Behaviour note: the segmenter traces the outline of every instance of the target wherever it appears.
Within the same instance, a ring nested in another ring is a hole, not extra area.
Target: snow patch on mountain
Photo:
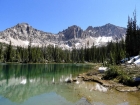
[[[112,37],[108,37],[102,36],[103,37],[99,37],[96,39],[96,43],[105,42],[110,42],[114,39]]]
[[[95,45],[96,46],[102,45],[112,41],[114,41],[112,37],[109,37],[104,36],[96,38]]]
[[[9,37],[10,40],[12,45],[16,46],[20,46],[27,47],[29,43],[29,41],[25,41],[18,39],[17,40],[11,37]],[[8,42],[7,41],[7,43],[8,43]]]

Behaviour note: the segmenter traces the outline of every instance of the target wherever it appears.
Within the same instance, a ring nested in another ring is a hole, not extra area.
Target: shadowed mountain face
[[[90,26],[85,30],[90,33],[91,33],[91,36],[95,37],[104,36],[109,37],[107,36],[111,36],[114,38],[112,39],[116,38],[120,39],[121,38],[125,35],[126,31],[126,29],[118,26],[113,25],[109,23],[110,24],[103,25],[105,26],[98,27],[94,27],[94,28],[91,26]]]
[[[119,40],[123,38],[125,38],[126,29],[121,27],[110,24],[107,24],[103,26],[99,27],[94,27],[90,26],[85,30],[82,29],[78,26],[74,25],[62,31],[61,31],[57,34],[50,33],[41,31],[34,28],[28,24],[26,23],[20,23],[13,27],[7,29],[1,32],[0,33],[0,42],[9,43],[10,40],[14,46],[24,46],[26,47],[29,43],[30,39],[32,44],[32,45],[36,46],[49,45],[49,44],[56,45],[65,49],[66,48],[70,49],[68,48],[77,47],[75,48],[85,47],[87,42],[89,42],[89,47],[91,47],[93,43],[100,45],[109,41],[114,41]]]
[[[78,38],[82,38],[82,36],[83,30],[78,26],[74,25],[70,27],[69,27],[61,32],[60,31],[59,35],[60,33],[64,35],[65,40],[68,40]]]

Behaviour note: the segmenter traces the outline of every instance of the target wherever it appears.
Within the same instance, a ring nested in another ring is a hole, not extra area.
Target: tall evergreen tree
[[[32,58],[31,53],[31,39],[30,39],[28,47],[28,51],[29,55],[28,54],[29,62],[33,61],[32,60],[31,56]]]
[[[125,43],[126,47],[127,57],[131,56],[132,54],[131,50],[132,51],[131,41],[132,39],[132,19],[131,21],[130,17],[128,17],[128,22],[126,34],[126,38]]]
[[[125,44],[126,46],[126,52],[128,57],[131,56],[133,56],[139,54],[140,49],[139,48],[140,41],[139,30],[137,26],[136,13],[136,9],[133,14],[133,19],[131,18],[132,19],[128,18],[128,22],[126,36]]]
[[[6,56],[6,61],[12,61],[13,59],[12,60],[12,55],[13,51],[12,53],[13,48],[12,50],[11,40],[10,43],[7,47],[6,50],[6,54],[5,52]]]
[[[2,60],[3,54],[3,48],[1,42],[0,44],[0,62]]]

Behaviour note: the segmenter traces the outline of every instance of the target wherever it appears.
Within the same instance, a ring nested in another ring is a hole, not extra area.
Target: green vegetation
[[[118,82],[122,83],[126,85],[131,85],[129,86],[135,85],[135,83],[133,79],[130,74],[127,73],[122,67],[118,66],[111,66],[109,70],[105,72],[105,76],[104,74],[103,79],[110,80],[114,80]]]
[[[108,80],[116,78],[121,75],[121,71],[119,71],[117,67],[113,66],[112,68],[111,66],[109,70],[105,72],[105,74],[103,78],[106,79],[110,79]]]
[[[127,30],[125,43],[127,55],[128,57],[131,56],[138,55],[140,51],[140,45],[139,47],[140,43],[140,29],[138,25],[137,26],[136,13],[136,9],[133,14],[133,18],[128,17],[128,21]]]
[[[3,62],[15,62],[32,63],[36,63],[55,62],[59,63],[63,62],[66,63],[85,62],[102,63],[105,61],[110,63],[111,64],[115,64],[119,63],[119,60],[125,57],[125,53],[124,49],[125,47],[123,39],[121,42],[114,43],[110,42],[107,46],[98,47],[98,48],[94,46],[90,48],[83,48],[79,49],[73,48],[72,51],[68,50],[63,50],[60,48],[56,46],[54,47],[53,45],[38,47],[31,46],[31,44],[29,44],[28,48],[20,47],[22,46],[13,47],[10,41],[10,44],[3,47],[3,45],[1,42],[0,47],[1,47],[0,52],[0,61]]]

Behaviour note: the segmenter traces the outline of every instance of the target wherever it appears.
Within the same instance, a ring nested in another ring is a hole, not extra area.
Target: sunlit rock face
[[[8,28],[0,33],[0,42],[7,43],[8,45],[11,40],[12,44],[13,45],[17,46],[22,46],[27,47],[30,41],[32,45],[36,46],[40,46],[44,45],[46,46],[51,44],[52,45],[56,45],[64,49],[70,49],[74,47],[76,48],[87,47],[91,47],[93,44],[93,42],[95,46],[99,46],[106,45],[108,42],[113,41],[120,41],[120,40],[125,38],[126,30],[126,28],[121,27],[110,24],[107,24],[103,26],[98,27],[94,27],[90,26],[85,30],[84,30],[80,27],[75,25],[71,26],[56,34],[51,33],[42,31],[34,28],[27,23],[20,23],[14,26],[15,27]]]

